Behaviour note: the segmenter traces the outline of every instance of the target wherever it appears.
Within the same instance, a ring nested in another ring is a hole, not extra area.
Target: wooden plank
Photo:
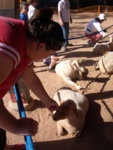
[[[17,0],[0,0],[0,15],[11,17],[15,18],[19,18],[20,11],[19,6],[19,2],[21,1]]]
[[[0,0],[0,9],[9,9],[14,8],[14,1],[16,0]]]

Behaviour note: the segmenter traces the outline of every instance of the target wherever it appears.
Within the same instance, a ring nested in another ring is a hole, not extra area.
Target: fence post
[[[98,14],[100,14],[100,5],[98,5]]]

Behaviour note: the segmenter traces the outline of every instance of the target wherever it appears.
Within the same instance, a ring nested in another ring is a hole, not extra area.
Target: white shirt
[[[103,32],[101,27],[101,23],[97,21],[96,19],[94,19],[90,21],[86,28],[85,29],[86,34],[89,34],[89,35],[92,34],[93,32],[101,31],[100,34],[102,35],[103,38],[106,34],[104,31]],[[90,31],[88,31],[88,28]],[[91,31],[91,32],[90,32]]]
[[[69,22],[70,20],[70,4],[68,0],[60,0],[58,4],[58,10],[61,14],[63,23],[64,22]]]
[[[30,5],[29,5],[28,18],[29,19],[32,17],[36,9],[34,6]]]

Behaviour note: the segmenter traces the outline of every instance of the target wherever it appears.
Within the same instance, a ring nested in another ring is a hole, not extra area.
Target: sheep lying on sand
[[[87,98],[84,95],[74,91],[70,89],[65,89],[65,88],[58,90],[55,94],[53,98],[57,103],[58,103],[59,107],[57,111],[54,111],[53,116],[53,120],[57,121],[57,127],[58,131],[57,135],[60,136],[64,134],[64,129],[70,134],[73,136],[78,137],[80,136],[82,131],[84,127],[84,123],[89,106],[89,102]]]
[[[96,43],[94,46],[93,51],[95,53],[103,54],[102,55],[109,51],[113,51],[113,34],[109,36],[109,42],[100,43]]]
[[[84,66],[83,64],[83,60],[73,60],[67,59],[62,61],[56,65],[55,70],[56,74],[60,77],[68,84],[75,87],[77,90],[82,89],[82,87],[73,82],[72,79],[79,79],[79,80],[83,79],[83,76],[87,71]]]
[[[109,52],[107,53],[99,60],[97,64],[96,69],[98,69],[102,72],[101,73],[109,74],[113,74],[113,52]]]

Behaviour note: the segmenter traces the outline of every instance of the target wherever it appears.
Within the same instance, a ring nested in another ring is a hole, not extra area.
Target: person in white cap
[[[89,23],[85,29],[85,34],[88,39],[89,39],[88,42],[90,44],[96,43],[97,42],[101,39],[106,36],[106,30],[102,30],[101,23],[105,21],[106,19],[105,14],[101,13],[99,16],[89,22]]]

